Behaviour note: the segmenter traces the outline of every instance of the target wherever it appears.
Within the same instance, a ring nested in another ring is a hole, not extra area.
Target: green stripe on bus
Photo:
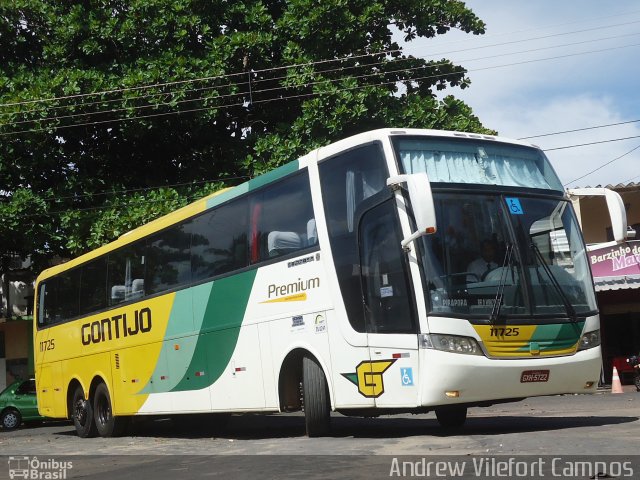
[[[274,181],[286,176],[299,170],[299,160],[295,160],[284,165],[264,174],[259,176],[208,200],[206,206],[207,209],[214,207],[239,196],[254,190]]]
[[[580,338],[584,326],[584,322],[573,323],[542,325],[537,326],[529,342],[538,344],[542,352],[553,350],[561,350],[570,348],[576,344]],[[529,351],[530,347],[528,345],[518,350],[521,351]]]
[[[182,378],[170,391],[184,391],[205,388],[211,385],[222,375],[229,363],[236,345],[256,275],[257,269],[249,271],[218,280],[211,284],[211,290],[207,299],[194,297],[194,311],[200,310],[197,303],[206,301],[203,318],[195,318],[195,324],[201,323],[202,334],[198,337],[191,361]]]
[[[144,394],[171,391],[184,377],[192,360],[196,346],[196,332],[199,332],[204,314],[198,315],[198,305],[204,304],[201,308],[203,313],[212,290],[212,283],[206,283],[192,288],[179,291],[175,295],[164,339],[164,344],[152,376],[147,384],[139,393]],[[179,345],[179,351],[175,349],[175,345]],[[165,377],[163,381],[159,381],[160,377]]]

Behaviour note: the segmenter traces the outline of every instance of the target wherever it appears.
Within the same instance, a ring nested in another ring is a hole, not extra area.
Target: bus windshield
[[[590,272],[577,221],[567,201],[558,199],[462,193],[434,193],[438,226],[438,232],[434,235],[422,237],[420,251],[430,312],[436,314],[471,316],[480,319],[511,316],[541,316],[553,318],[573,318],[577,315],[585,315],[596,311],[595,295],[591,283]]]
[[[401,168],[406,173],[426,172],[432,183],[457,183],[487,185],[497,185],[563,191],[563,187],[545,155],[539,149],[518,145],[485,140],[409,136],[393,138]]]

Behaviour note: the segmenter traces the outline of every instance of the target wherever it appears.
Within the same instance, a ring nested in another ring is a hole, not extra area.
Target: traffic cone
[[[623,391],[619,375],[616,366],[613,366],[612,381],[611,392],[612,394],[623,393]]]

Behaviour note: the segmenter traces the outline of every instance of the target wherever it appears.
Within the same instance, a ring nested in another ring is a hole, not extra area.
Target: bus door
[[[367,338],[370,357],[369,371],[365,374],[367,393],[373,397],[377,407],[406,407],[417,406],[418,400],[419,357],[416,318],[405,256],[401,246],[401,229],[397,215],[395,199],[389,199],[362,214],[359,226],[359,241],[363,296],[367,329]]]

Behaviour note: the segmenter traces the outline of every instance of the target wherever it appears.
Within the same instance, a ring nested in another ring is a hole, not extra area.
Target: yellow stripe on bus
[[[288,302],[301,301],[305,301],[307,300],[307,296],[306,292],[304,293],[299,293],[291,295],[284,297],[274,299],[261,302],[259,302],[263,304],[268,303]]]

